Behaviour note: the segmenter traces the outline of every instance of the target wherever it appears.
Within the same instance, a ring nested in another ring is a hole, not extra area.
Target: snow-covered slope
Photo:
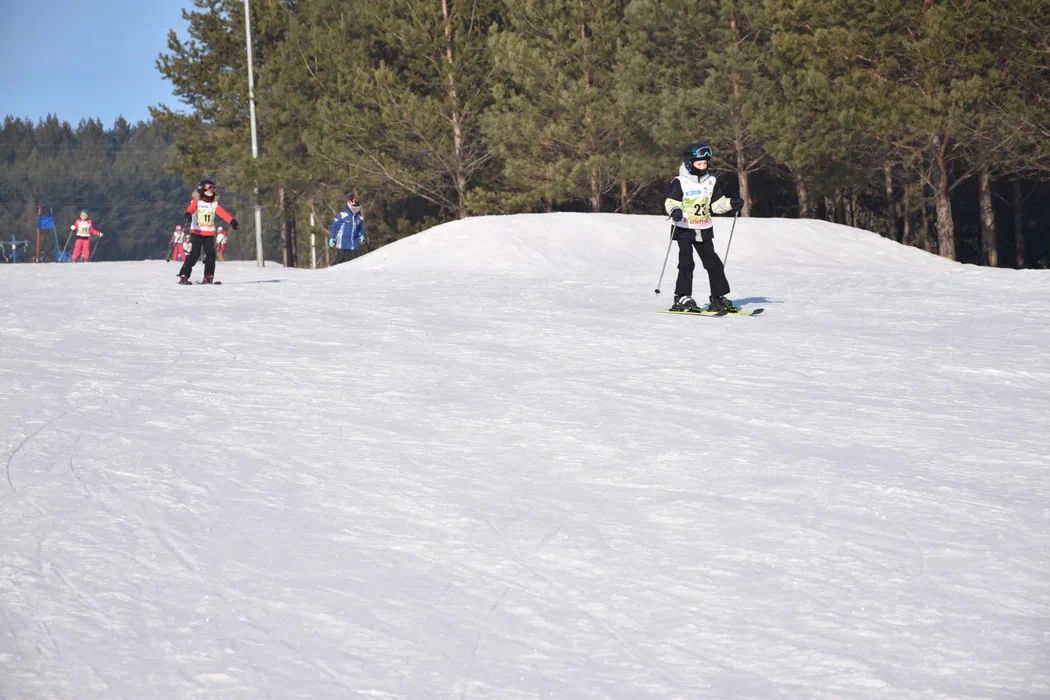
[[[601,698],[1024,698],[1050,695],[1050,459],[1046,439],[1050,397],[1050,273],[961,266],[853,229],[812,221],[742,219],[736,226],[727,268],[736,301],[767,308],[757,319],[657,315],[674,291],[674,252],[655,299],[669,229],[661,217],[553,214],[479,218],[443,225],[336,268],[313,271],[220,262],[221,287],[176,287],[173,263],[0,266],[0,698]],[[724,253],[731,221],[721,220],[715,244]],[[698,266],[696,295],[707,290]]]

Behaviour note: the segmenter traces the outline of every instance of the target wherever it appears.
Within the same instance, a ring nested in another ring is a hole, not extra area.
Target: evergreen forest
[[[252,0],[250,7],[259,157],[252,158],[244,1],[194,0],[195,7],[158,52],[157,68],[173,86],[180,104],[153,106],[149,123],[86,121],[72,127],[55,115],[36,123],[8,116],[0,132],[0,239],[34,237],[37,207],[54,212],[61,244],[76,213],[86,209],[105,234],[97,260],[159,258],[197,180],[207,176],[219,183],[221,201],[243,224],[231,240],[229,258],[254,259],[253,192],[262,206],[265,257],[293,265],[310,265],[310,234],[323,244],[329,220],[353,190],[367,212],[368,250],[447,220],[482,214],[557,211],[661,214],[667,183],[676,174],[683,145],[701,140],[714,146],[714,171],[737,181],[746,216],[819,218],[860,227],[954,260],[1003,267],[1050,267],[1050,4],[1043,0],[516,0]]]

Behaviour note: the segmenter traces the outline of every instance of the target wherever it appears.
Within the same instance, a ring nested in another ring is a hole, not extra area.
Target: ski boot
[[[738,311],[737,307],[734,306],[733,302],[722,296],[711,296],[709,299],[709,308],[708,310],[721,313],[732,313]]]
[[[192,284],[189,279],[189,275],[179,275],[179,279],[178,284],[187,285]]]
[[[203,284],[214,284],[218,285],[223,283],[214,280],[213,276],[209,275],[205,275],[200,283]]]
[[[691,296],[687,295],[680,296],[676,296],[673,304],[670,310],[673,311],[693,311],[698,310],[698,306]]]

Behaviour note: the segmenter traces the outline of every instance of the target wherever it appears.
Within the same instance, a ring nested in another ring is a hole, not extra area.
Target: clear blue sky
[[[159,54],[167,51],[167,32],[173,28],[181,36],[186,36],[186,26],[180,11],[193,8],[192,0],[0,0],[0,14],[5,20],[0,36],[0,119],[8,115],[36,121],[51,113],[75,126],[84,118],[99,118],[108,129],[119,115],[131,122],[149,119],[148,107],[162,103],[180,110],[181,106],[155,64]]]

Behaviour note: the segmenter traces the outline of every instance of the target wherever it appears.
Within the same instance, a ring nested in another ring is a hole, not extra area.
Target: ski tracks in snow
[[[62,419],[80,412],[86,407],[86,401],[78,401],[77,403],[49,419],[23,438],[12,450],[5,459],[4,470],[5,479],[11,492],[5,496],[0,497],[0,505],[9,497],[19,495],[19,490],[15,485],[15,481],[12,475],[12,466],[18,456],[44,432],[55,427]],[[174,360],[167,360],[141,374],[132,381],[117,389],[113,393],[117,396],[125,399],[133,394],[135,390],[157,377],[168,367],[179,364],[184,357],[184,353],[180,350]],[[72,465],[73,457],[70,457],[69,465],[71,473],[83,484]],[[31,486],[46,477],[47,470],[44,475],[26,485]],[[74,444],[74,452],[81,437],[79,433]]]
[[[560,521],[543,524],[543,531],[535,545],[526,550],[518,547],[510,541],[508,531],[523,519],[518,513],[500,528],[489,516],[482,521],[497,534],[500,545],[510,556],[510,561],[526,575],[543,584],[554,595],[547,603],[574,599],[584,601],[590,599],[587,590],[547,575],[528,562],[541,553],[559,536],[584,528],[595,540],[600,551],[611,551],[599,524],[589,523],[573,527],[570,521],[588,516],[562,513]],[[627,654],[644,674],[656,677],[648,685],[654,683],[663,684],[663,691],[671,693],[670,697],[688,697],[691,691],[656,659],[648,656],[600,615],[587,609],[587,605],[576,605],[573,612],[585,619],[596,629],[601,629],[606,637]],[[503,583],[502,591],[488,608],[486,617],[491,618],[507,600],[512,590],[536,598],[536,591],[516,578],[510,578],[488,571],[484,575],[491,576]],[[479,629],[477,638],[471,649],[470,665],[462,680],[460,698],[467,699],[472,669],[478,661],[477,654],[485,631]],[[640,631],[645,626],[617,609],[617,616]]]
[[[17,496],[19,492],[15,486],[11,471],[12,464],[16,456],[40,434],[55,425],[58,421],[74,412],[77,409],[70,409],[45,422],[35,430],[24,437],[11,452],[5,461],[5,477],[12,494]],[[0,498],[1,504],[5,498]]]

